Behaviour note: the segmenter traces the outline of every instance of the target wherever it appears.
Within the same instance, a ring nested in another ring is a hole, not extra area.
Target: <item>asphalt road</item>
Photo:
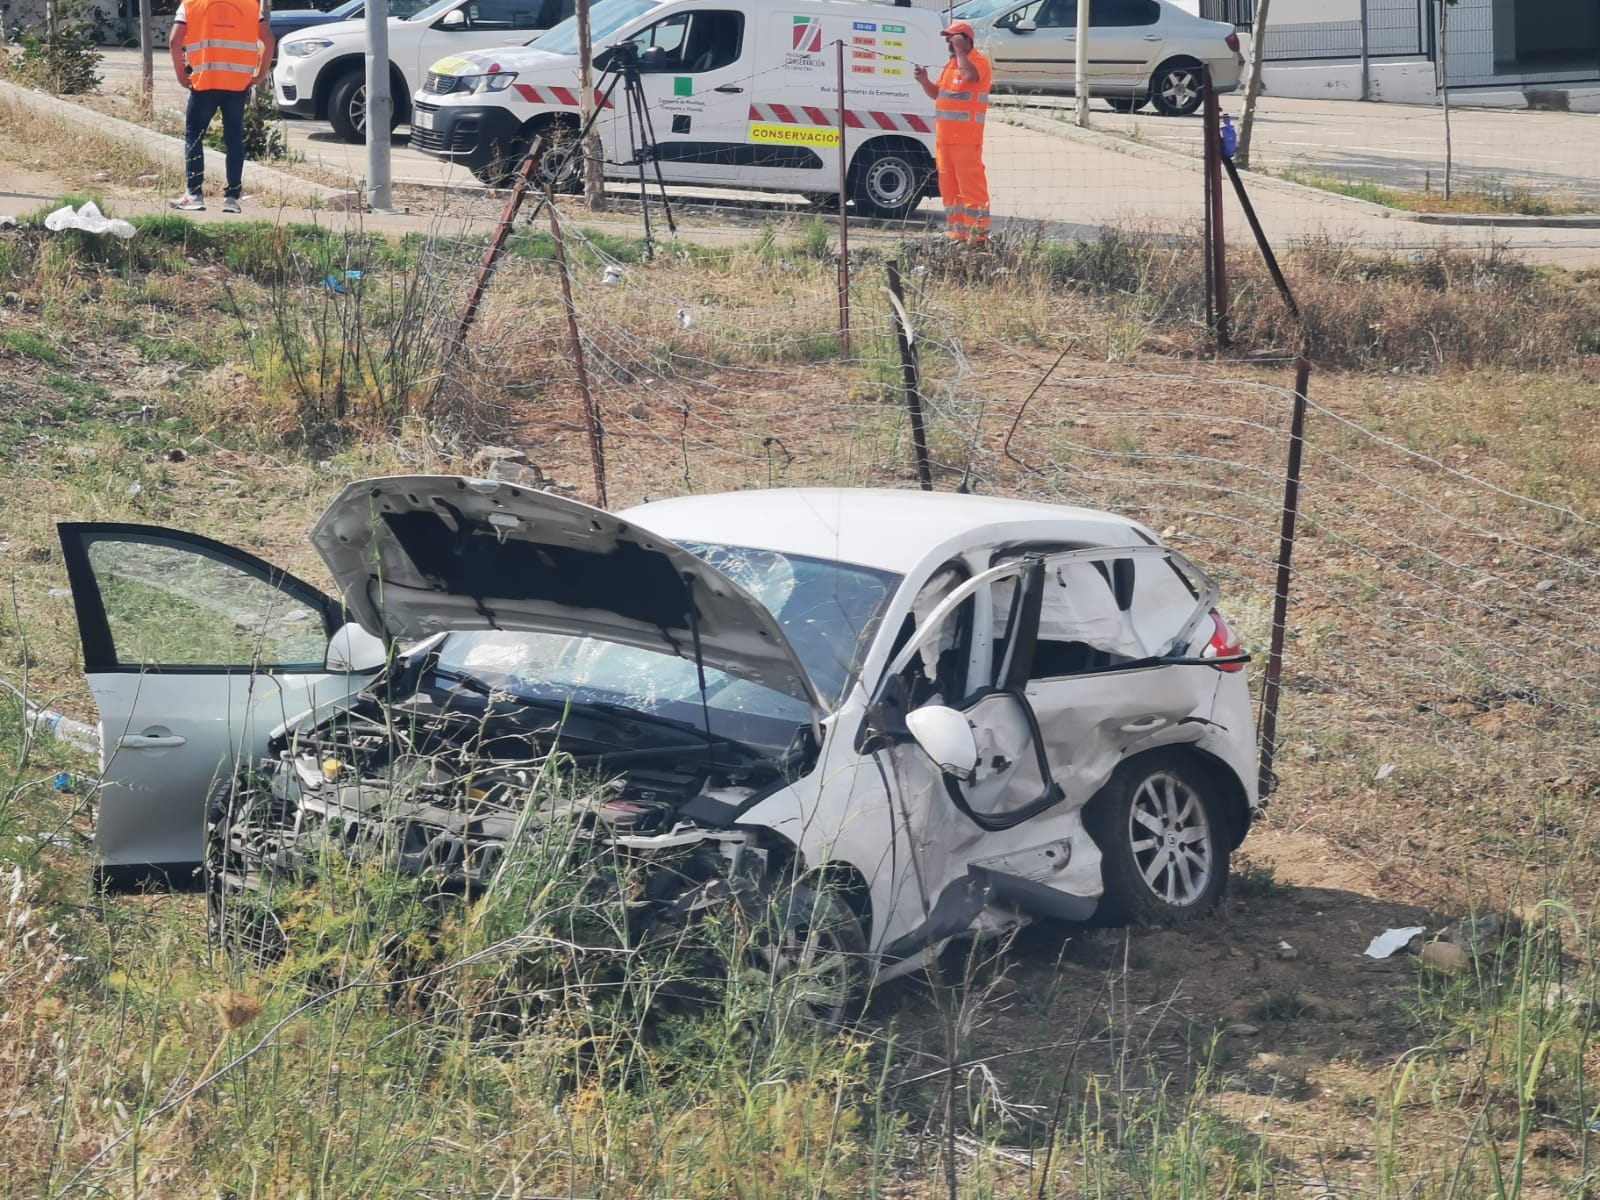
[[[1445,170],[1445,118],[1439,107],[1339,100],[1323,101],[1279,98],[1266,93],[1258,101],[1252,140],[1252,166],[1278,172],[1295,171],[1377,183],[1407,190],[1442,190]],[[1461,186],[1484,188],[1525,187],[1533,191],[1600,204],[1600,114],[1474,108],[1455,105],[1450,119],[1454,181]],[[1091,118],[1094,127],[1199,158],[1201,151],[1201,122],[1193,118],[1165,118],[1148,109],[1127,116],[1098,107]],[[1072,100],[1053,97],[1014,97],[1004,101],[1070,119]],[[1238,122],[1243,106],[1242,94],[1222,97],[1222,108]]]

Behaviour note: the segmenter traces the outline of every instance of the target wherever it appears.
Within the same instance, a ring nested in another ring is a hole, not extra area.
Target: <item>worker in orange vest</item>
[[[935,100],[936,161],[940,191],[946,215],[948,238],[959,243],[980,243],[987,240],[990,225],[989,190],[981,151],[992,75],[989,59],[974,49],[974,31],[970,24],[961,20],[942,31],[951,55],[936,83],[923,65],[915,67],[915,76],[928,96]]]
[[[181,211],[204,211],[204,134],[218,110],[222,115],[227,177],[222,211],[235,214],[241,211],[242,175],[245,153],[243,122],[249,87],[267,80],[275,44],[268,21],[259,6],[262,0],[185,0],[178,6],[170,39],[171,60],[180,85],[190,92],[185,124],[186,193],[168,203]]]

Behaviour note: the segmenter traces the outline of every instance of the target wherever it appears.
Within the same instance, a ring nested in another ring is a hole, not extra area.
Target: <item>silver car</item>
[[[1087,67],[1092,95],[1106,100],[1116,111],[1133,112],[1150,102],[1162,115],[1183,116],[1196,112],[1203,98],[1203,68],[1208,68],[1217,93],[1233,92],[1240,84],[1244,62],[1238,37],[1232,25],[1198,18],[1163,0],[1091,0]],[[996,91],[1072,94],[1075,89],[1077,0],[968,0],[954,9],[954,17],[972,24],[979,49],[992,60]]]
[[[343,596],[342,603],[249,554],[188,532],[102,523],[59,526],[104,743],[96,850],[106,880],[194,879],[202,860],[218,923],[290,872],[308,870],[334,833],[454,892],[484,887],[512,838],[532,836],[546,819],[531,790],[555,752],[614,781],[594,794],[585,829],[660,874],[673,914],[706,909],[696,890],[724,879],[763,901],[790,900],[797,879],[820,906],[849,980],[830,1005],[841,1011],[859,984],[919,969],[952,938],[989,936],[1037,918],[1191,921],[1212,909],[1259,802],[1253,709],[1240,644],[1217,611],[1219,588],[1148,529],[1111,513],[989,497],[886,490],[756,490],[660,501],[616,514],[509,483],[441,475],[369,479],[345,488],[311,534]]]

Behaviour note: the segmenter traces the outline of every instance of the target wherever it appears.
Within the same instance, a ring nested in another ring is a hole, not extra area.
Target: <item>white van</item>
[[[934,107],[912,75],[918,63],[936,70],[947,58],[940,12],[927,8],[841,0],[600,0],[591,9],[597,92],[604,92],[616,75],[600,71],[622,54],[637,54],[637,68],[653,133],[654,157],[666,182],[833,195],[839,193],[839,54],[845,54],[845,189],[860,213],[899,219],[935,190]],[[574,139],[580,125],[576,26],[567,20],[529,45],[463,54],[437,61],[412,101],[412,148],[466,165],[484,183],[502,184],[538,134],[555,146],[542,160],[539,182],[572,189],[578,178]],[[647,139],[630,116],[625,86],[617,85],[597,121],[608,178],[636,177],[641,149],[648,158]]]

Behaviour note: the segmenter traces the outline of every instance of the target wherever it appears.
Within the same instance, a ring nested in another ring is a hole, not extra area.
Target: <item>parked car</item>
[[[1212,908],[1258,804],[1253,716],[1240,646],[1217,610],[1218,588],[1142,525],[1106,512],[995,498],[885,490],[776,490],[676,498],[614,514],[509,483],[440,476],[371,478],[345,488],[310,533],[349,609],[254,556],[193,534],[137,525],[61,524],[60,533],[105,746],[96,854],[105,879],[193,878],[206,852],[210,795],[213,898],[220,903],[311,861],[325,836],[402,846],[392,861],[468,893],[494,872],[543,762],[558,747],[580,770],[616,779],[593,800],[592,836],[674,864],[661,903],[734,871],[753,888],[824,878],[834,887],[833,948],[862,980],[913,971],[952,938],[998,932],[1036,918],[1190,921]]]
[[[410,122],[410,96],[421,84],[428,65],[449,54],[508,43],[523,42],[571,15],[574,0],[438,0],[408,17],[391,16],[388,26],[391,86],[394,103],[392,127]],[[338,136],[351,143],[364,141],[366,113],[365,62],[366,31],[364,21],[348,19],[291,33],[279,43],[273,81],[278,108],[303,117],[329,120]]]
[[[607,177],[630,178],[644,160],[669,183],[728,186],[836,197],[839,187],[837,103],[825,97],[839,71],[835,43],[851,46],[845,141],[848,165],[843,185],[861,213],[898,220],[935,189],[932,108],[911,70],[946,58],[939,13],[883,3],[797,0],[776,8],[763,0],[598,0],[592,14],[597,65],[604,67],[623,55],[634,56],[654,138],[645,139],[619,89],[597,123]],[[579,184],[574,144],[579,124],[579,66],[575,25],[568,22],[521,49],[498,48],[434,63],[414,101],[412,148],[465,165],[491,187],[504,182],[538,135],[547,139],[537,182],[560,188]]]
[[[1134,112],[1149,102],[1162,115],[1183,116],[1195,112],[1203,100],[1202,67],[1209,67],[1213,86],[1219,94],[1237,90],[1245,64],[1236,31],[1229,23],[1204,20],[1164,0],[1092,0],[1090,18],[1087,68],[1092,96],[1103,98],[1117,111]],[[973,24],[979,48],[992,59],[996,91],[1074,94],[1076,86],[1077,0],[969,0],[955,8],[955,16]]]
[[[326,11],[314,8],[272,9],[269,22],[275,40],[280,41],[290,34],[313,27],[343,21],[364,19],[365,0],[344,0],[346,1]],[[425,7],[424,0],[389,0],[388,11],[391,18],[407,18]]]

